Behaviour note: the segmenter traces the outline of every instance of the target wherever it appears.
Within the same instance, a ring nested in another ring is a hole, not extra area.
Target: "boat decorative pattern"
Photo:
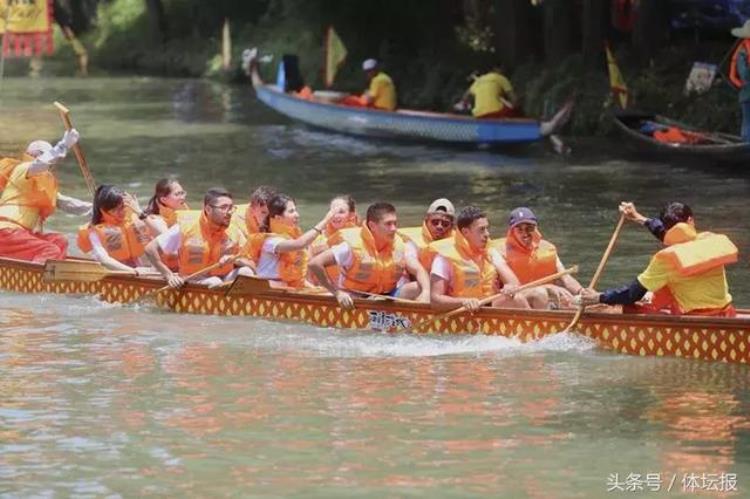
[[[172,290],[156,295],[155,302],[158,307],[181,313],[250,316],[276,320],[304,322],[322,327],[393,332],[408,329],[413,325],[433,316],[428,306],[411,306],[385,301],[358,300],[356,310],[344,310],[328,297],[274,291],[255,295],[226,295],[224,290],[210,290],[195,286],[188,286],[179,290]],[[591,313],[585,315],[578,326],[578,332],[592,339],[602,348],[624,354],[644,356],[668,356],[746,364],[750,363],[750,319],[714,319],[694,318],[682,319],[666,316],[624,316],[620,314]],[[413,332],[417,334],[474,334],[497,335],[514,338],[522,342],[536,340],[565,328],[573,314],[559,311],[525,311],[486,309],[473,314],[461,314],[434,322]],[[45,282],[43,268],[35,263],[0,261],[0,289],[13,292],[36,294],[41,293],[97,295],[106,302],[127,303],[136,300],[145,293],[162,285],[161,281],[139,282],[129,277],[110,277],[94,282]]]

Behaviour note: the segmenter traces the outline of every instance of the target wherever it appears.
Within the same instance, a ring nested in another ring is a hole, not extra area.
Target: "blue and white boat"
[[[342,133],[368,137],[404,139],[462,144],[486,144],[493,145],[529,143],[539,141],[552,134],[566,122],[572,109],[572,102],[565,105],[551,120],[543,122],[528,118],[480,119],[462,115],[401,109],[393,111],[345,106],[335,102],[347,94],[327,91],[318,91],[313,93],[312,99],[306,99],[283,91],[281,86],[268,84],[263,81],[258,72],[255,57],[247,57],[246,66],[259,100],[276,111],[292,119],[314,126]]]

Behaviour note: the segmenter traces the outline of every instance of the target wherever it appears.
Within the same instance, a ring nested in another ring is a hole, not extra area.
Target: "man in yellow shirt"
[[[472,113],[474,117],[482,119],[493,118],[504,118],[516,116],[519,114],[516,108],[516,97],[510,82],[502,73],[499,64],[494,64],[488,72],[476,78],[471,86],[464,95],[460,104],[465,110],[473,98]]]
[[[629,285],[604,291],[600,293],[590,289],[583,290],[580,296],[581,304],[603,303],[608,304],[633,305],[649,291],[654,292],[654,298],[650,306],[637,308],[637,312],[654,313],[665,312],[678,315],[703,315],[732,317],[736,315],[725,274],[725,265],[737,262],[737,248],[726,236],[707,232],[697,233],[692,211],[689,206],[678,202],[668,203],[661,213],[660,218],[665,230],[663,241],[666,247],[656,253],[645,270]]]
[[[378,109],[391,111],[395,110],[397,100],[395,86],[391,78],[379,68],[378,62],[374,59],[368,59],[363,62],[363,70],[365,71],[369,81],[369,88],[361,96],[353,95],[349,95],[339,102],[344,105],[358,107],[370,107]]]

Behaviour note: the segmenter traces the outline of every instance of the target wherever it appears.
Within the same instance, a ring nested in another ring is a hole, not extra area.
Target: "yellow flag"
[[[337,71],[347,56],[347,52],[346,48],[332,26],[328,28],[325,39],[325,84],[329,89],[332,85]]]
[[[52,37],[53,2],[49,0],[0,0],[0,34],[2,38],[2,52],[4,56],[10,56],[27,57],[44,54],[50,54],[54,51],[53,35]]]
[[[611,90],[614,99],[622,109],[626,109],[628,104],[628,90],[619,68],[611,51],[607,43],[605,47],[608,66],[608,70]]]
[[[9,0],[0,0],[0,34],[5,33],[6,31],[17,34],[24,34],[46,32],[50,29],[51,13],[50,2],[46,0],[11,1],[8,8]]]

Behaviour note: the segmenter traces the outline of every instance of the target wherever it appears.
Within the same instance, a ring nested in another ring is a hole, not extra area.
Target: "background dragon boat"
[[[257,52],[251,52],[245,56],[245,66],[249,74],[258,99],[272,109],[292,119],[314,126],[346,134],[377,138],[386,138],[461,144],[479,144],[500,145],[521,144],[539,141],[553,134],[566,123],[572,111],[572,101],[567,102],[549,121],[542,122],[529,118],[481,119],[462,115],[402,109],[391,111],[369,108],[345,106],[335,102],[347,94],[330,91],[315,91],[310,99],[301,98],[291,93],[286,93],[279,86],[265,83],[259,74],[256,59]]]
[[[189,284],[178,290],[170,290],[156,295],[156,306],[180,313],[249,316],[275,320],[294,321],[334,328],[396,332],[412,330],[413,325],[435,316],[427,304],[406,304],[383,300],[355,300],[356,309],[344,311],[332,296],[290,292],[268,288],[238,293]],[[594,340],[601,348],[625,354],[645,356],[668,356],[746,364],[750,363],[750,311],[744,310],[739,318],[679,317],[664,315],[640,315],[594,312],[585,313],[576,328],[577,332]],[[128,275],[114,275],[90,282],[51,279],[45,276],[45,265],[0,257],[0,289],[12,292],[95,295],[110,303],[129,303],[164,285],[163,280],[140,278]],[[573,311],[527,311],[492,308],[484,308],[474,314],[463,313],[422,326],[413,333],[502,335],[525,342],[536,340],[564,329],[572,317]]]

